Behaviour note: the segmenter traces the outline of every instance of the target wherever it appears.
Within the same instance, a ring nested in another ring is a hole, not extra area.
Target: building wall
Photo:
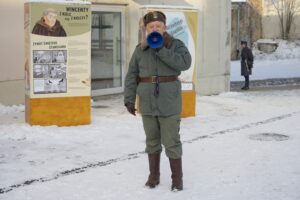
[[[199,34],[200,38],[198,42],[199,54],[199,64],[197,72],[197,77],[196,90],[198,94],[205,95],[217,94],[221,92],[225,92],[230,90],[230,53],[231,39],[230,35],[231,29],[231,0],[204,0],[200,6],[200,21]]]
[[[231,24],[231,59],[234,60],[239,59],[237,51],[240,47],[240,41],[243,40],[247,41],[250,45],[262,37],[262,26],[261,22],[262,18],[262,0],[249,0],[248,2],[232,3]]]
[[[250,24],[248,14],[249,16],[248,9],[248,4],[245,2],[241,3],[233,3],[231,13],[231,60],[235,60],[239,59],[239,55],[237,51],[240,49],[240,42],[241,40],[245,40],[249,41],[250,40],[249,25]]]
[[[165,0],[93,0],[93,4],[126,5],[126,36],[125,40],[126,50],[126,62],[128,63],[135,47],[138,42],[138,20],[137,16],[140,16],[140,6],[147,4],[185,6],[191,6],[199,11],[198,40],[197,49],[198,47],[197,62],[197,75],[196,90],[198,94],[205,95],[217,94],[221,92],[229,91],[230,79],[230,32],[231,22],[230,18],[231,4],[231,0],[172,0],[174,1]],[[23,12],[23,5],[26,0],[0,0],[0,21],[2,25],[2,29],[0,41],[4,48],[1,48],[0,89],[0,103],[9,105],[14,104],[24,103],[24,72],[23,61],[24,57]]]
[[[1,46],[0,51],[0,61],[1,59],[0,68],[0,103],[5,104],[17,104],[24,103],[24,64],[23,60],[24,56],[24,52],[23,21],[23,6],[24,0],[0,0],[0,15],[1,33],[0,42]]]
[[[262,4],[262,0],[249,0],[248,2],[249,6],[248,9],[250,22],[249,23],[250,31],[249,29],[250,34],[249,39],[250,37],[250,43],[252,43],[256,41],[262,37],[262,22],[261,24],[262,18],[262,11],[263,9]]]
[[[271,0],[262,0],[263,2],[263,11],[262,20],[263,32],[262,34],[263,38],[281,38],[281,34],[280,23],[279,18],[275,9],[271,2]],[[290,39],[300,39],[300,0],[296,0],[298,7],[299,12],[295,14],[294,21],[293,21],[290,33]]]

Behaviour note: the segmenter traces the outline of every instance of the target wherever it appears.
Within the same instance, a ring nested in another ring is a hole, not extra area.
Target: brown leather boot
[[[172,172],[171,179],[172,177],[172,184],[171,189],[172,191],[177,190],[179,191],[183,189],[183,183],[182,179],[183,175],[182,168],[182,162],[181,158],[179,159],[173,159],[169,158],[171,170]]]
[[[155,188],[155,186],[159,184],[160,180],[160,153],[156,154],[148,154],[149,165],[149,169],[150,173],[147,181],[145,185],[151,188]]]

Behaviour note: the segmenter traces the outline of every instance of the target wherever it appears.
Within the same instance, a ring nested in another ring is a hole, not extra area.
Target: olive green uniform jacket
[[[142,115],[163,116],[169,116],[181,113],[182,106],[181,99],[181,83],[179,80],[170,82],[163,82],[159,83],[159,91],[158,95],[155,95],[156,85],[155,83],[147,83],[143,82],[137,83],[137,78],[140,77],[163,76],[176,76],[180,75],[182,71],[189,69],[191,62],[191,56],[188,50],[182,41],[173,38],[170,48],[162,47],[159,51],[150,48],[146,45],[140,44],[136,47],[129,64],[129,66],[125,81],[124,103],[131,103],[135,106],[136,96],[137,94],[139,97],[139,110]]]

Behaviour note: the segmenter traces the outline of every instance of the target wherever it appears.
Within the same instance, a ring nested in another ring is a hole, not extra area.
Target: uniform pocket
[[[153,94],[151,92],[151,84],[145,83],[140,83],[138,86],[137,90],[137,94],[139,97],[139,108],[141,113],[143,114],[147,114],[151,113],[151,96],[149,95]]]
[[[168,115],[179,114],[181,111],[181,85],[180,81],[174,81],[172,82],[160,83],[159,93],[158,102],[158,106],[161,113],[166,116]]]

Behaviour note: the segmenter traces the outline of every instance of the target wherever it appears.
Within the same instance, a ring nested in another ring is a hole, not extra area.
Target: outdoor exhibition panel
[[[26,122],[32,125],[53,125],[64,126],[85,124],[89,124],[91,120],[90,106],[91,86],[90,82],[91,76],[90,68],[91,64],[91,7],[90,3],[81,1],[67,1],[57,0],[52,2],[32,0],[24,4],[25,57],[25,90]]]

